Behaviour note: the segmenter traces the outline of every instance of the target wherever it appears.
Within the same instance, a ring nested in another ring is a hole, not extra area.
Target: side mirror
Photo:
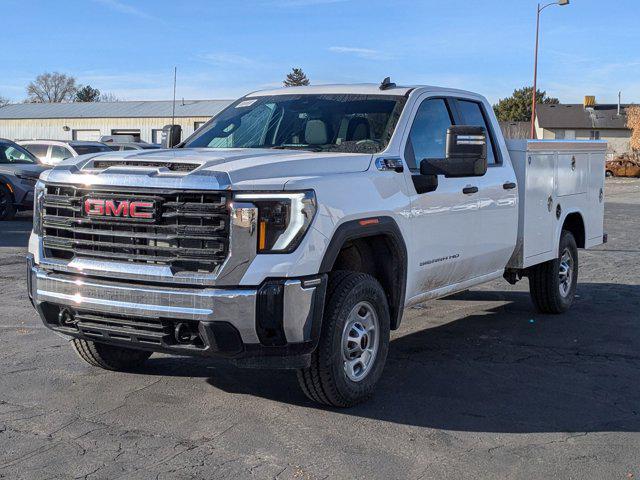
[[[172,148],[179,144],[181,140],[181,125],[167,125],[163,127],[161,137],[161,142],[162,148]]]
[[[486,175],[487,167],[487,152],[486,131],[484,127],[476,126],[452,126],[447,130],[446,143],[446,158],[442,159],[423,159],[420,163],[420,175],[443,175],[448,178],[480,176]]]

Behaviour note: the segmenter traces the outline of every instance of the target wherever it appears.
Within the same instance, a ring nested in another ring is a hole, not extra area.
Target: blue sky
[[[478,91],[493,101],[509,95],[513,89],[531,83],[536,2],[532,0],[420,0],[183,0],[0,0],[4,28],[0,28],[0,94],[14,101],[23,100],[27,83],[43,71],[57,71],[75,75],[81,84],[88,84],[127,100],[171,98],[173,65],[178,67],[178,98],[235,98],[253,90],[278,86],[292,66],[301,66],[314,83],[377,82],[389,74],[396,83],[443,85]],[[580,102],[585,94],[596,95],[598,102],[616,102],[619,89],[623,92],[623,102],[640,102],[640,2],[636,0],[572,0],[568,7],[549,7],[542,15],[539,87],[566,102]]]

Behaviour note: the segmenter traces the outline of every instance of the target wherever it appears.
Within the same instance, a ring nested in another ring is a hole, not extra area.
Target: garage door
[[[72,130],[72,136],[73,140],[92,141],[99,141],[101,136],[100,130],[86,129],[81,130]]]

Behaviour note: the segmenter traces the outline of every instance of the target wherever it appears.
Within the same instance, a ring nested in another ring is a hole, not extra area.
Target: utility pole
[[[173,91],[173,95],[172,114],[172,118],[171,125],[175,125],[175,114],[176,94],[176,87],[177,71],[177,67],[174,67],[174,74]]]
[[[540,4],[537,5],[536,28],[535,46],[534,67],[533,92],[532,93],[532,110],[530,130],[530,138],[535,139],[535,122],[537,99],[537,79],[538,57],[539,38],[540,16],[541,12],[548,7],[553,5],[564,6],[569,5],[570,0],[558,0],[558,1],[547,4],[543,6]]]

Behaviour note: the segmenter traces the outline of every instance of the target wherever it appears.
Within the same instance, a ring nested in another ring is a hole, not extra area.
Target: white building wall
[[[159,129],[171,123],[171,118],[159,117],[157,118],[83,118],[61,119],[0,119],[0,138],[6,138],[11,140],[26,139],[53,139],[68,140],[72,139],[73,130],[99,130],[101,135],[111,135],[113,130],[125,129],[140,130],[141,140],[152,143],[152,130]],[[197,122],[206,122],[210,117],[184,117],[175,119],[175,123],[182,126],[182,138],[184,139],[194,132],[194,127]]]

